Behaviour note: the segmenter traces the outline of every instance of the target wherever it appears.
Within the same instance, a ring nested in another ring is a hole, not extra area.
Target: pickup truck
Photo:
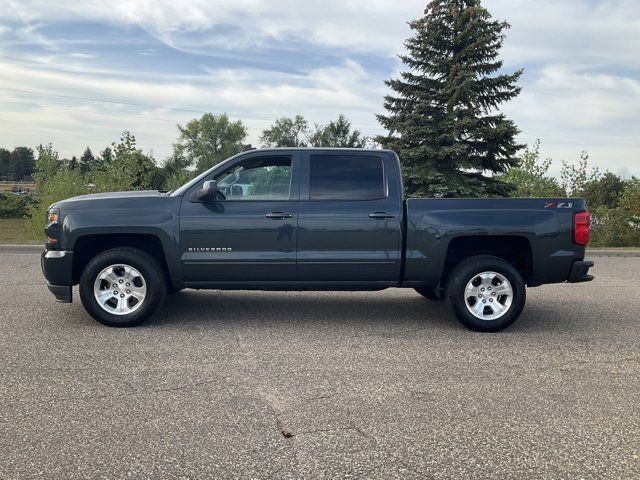
[[[40,263],[50,290],[59,302],[71,303],[73,286],[79,284],[79,294],[86,311],[100,323],[120,327],[138,325],[158,310],[167,295],[183,289],[326,290],[376,291],[392,287],[412,289],[429,300],[446,300],[455,317],[465,326],[476,331],[500,331],[515,322],[525,306],[526,288],[551,283],[590,281],[593,262],[584,260],[591,222],[583,199],[404,199],[400,160],[393,151],[366,149],[253,149],[229,158],[172,192],[142,191],[83,195],[56,203],[48,209],[46,226],[47,244]]]

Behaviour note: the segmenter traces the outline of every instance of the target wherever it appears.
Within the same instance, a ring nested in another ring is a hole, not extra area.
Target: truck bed
[[[586,210],[584,199],[537,198],[533,199],[409,199],[405,201],[406,243],[403,284],[436,285],[449,266],[455,263],[457,258],[477,249],[490,254],[492,248],[503,253],[506,247],[513,257],[513,261],[519,264],[525,273],[525,280],[530,287],[546,283],[566,282],[574,260],[583,260],[586,248],[573,242],[573,218],[575,213]]]

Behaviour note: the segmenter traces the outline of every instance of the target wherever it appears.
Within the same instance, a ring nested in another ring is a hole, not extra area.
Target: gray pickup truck
[[[430,300],[446,300],[455,317],[465,326],[476,331],[499,331],[517,320],[525,305],[526,289],[548,283],[582,282],[594,279],[588,272],[593,263],[584,259],[591,224],[583,199],[404,199],[400,161],[394,152],[383,149],[254,149],[235,155],[172,192],[144,191],[84,195],[59,202],[50,207],[45,232],[48,238],[41,265],[49,288],[59,302],[72,302],[72,287],[77,284],[85,310],[98,321],[109,326],[134,326],[149,318],[161,306],[166,294],[185,289],[332,290],[379,290],[392,287],[411,288]]]

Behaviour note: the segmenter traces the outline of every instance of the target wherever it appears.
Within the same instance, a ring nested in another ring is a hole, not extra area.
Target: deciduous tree
[[[11,152],[4,148],[0,148],[0,180],[3,180],[9,177],[11,172]]]
[[[219,115],[205,114],[201,118],[192,120],[184,126],[178,125],[179,137],[174,147],[174,154],[183,155],[187,161],[188,165],[195,165],[197,172],[203,172],[225,159],[240,152],[247,136],[247,130],[241,121],[231,121],[226,114]]]
[[[508,168],[507,172],[499,175],[498,179],[515,187],[510,196],[517,197],[554,197],[563,196],[564,193],[559,183],[555,178],[548,175],[549,169],[552,162],[550,158],[543,160],[540,159],[540,143],[538,139],[533,145],[527,147],[520,159],[518,166]]]
[[[35,168],[35,159],[33,149],[22,146],[20,147],[16,147],[11,153],[9,165],[9,175],[12,180],[21,181],[26,176],[32,175]]]
[[[266,147],[307,147],[309,144],[309,125],[305,118],[297,114],[294,118],[284,117],[275,120],[274,124],[263,131],[259,141]]]
[[[112,159],[105,165],[104,169],[94,173],[93,180],[99,191],[106,191],[142,190],[162,187],[159,169],[151,156],[145,154],[137,147],[135,136],[128,131],[124,131],[119,143],[112,143]]]
[[[618,176],[610,172],[607,172],[599,178],[586,183],[583,189],[583,194],[586,200],[589,208],[593,207],[604,206],[608,208],[615,208],[619,205],[625,186],[625,182]]]
[[[340,114],[336,121],[332,121],[325,125],[315,125],[315,131],[311,134],[309,143],[314,147],[341,148],[365,148],[368,139],[357,129],[353,129],[351,123],[344,114]]]

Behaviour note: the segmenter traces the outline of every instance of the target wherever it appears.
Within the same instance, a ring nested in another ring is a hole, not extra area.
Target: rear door
[[[219,284],[240,283],[291,282],[297,280],[296,259],[299,179],[299,152],[262,152],[256,151],[243,156],[220,171],[214,173],[207,180],[217,180],[219,190],[223,196],[214,201],[198,202],[188,191],[183,197],[180,220],[182,265],[185,282],[192,284]],[[201,183],[191,190],[201,188]]]
[[[384,152],[366,151],[328,151],[304,151],[302,157],[301,182],[301,198],[299,210],[298,261],[299,280],[309,282],[354,282],[358,283],[377,282],[397,282],[399,276],[401,241],[402,203],[399,191],[398,167],[394,163],[394,159]]]

